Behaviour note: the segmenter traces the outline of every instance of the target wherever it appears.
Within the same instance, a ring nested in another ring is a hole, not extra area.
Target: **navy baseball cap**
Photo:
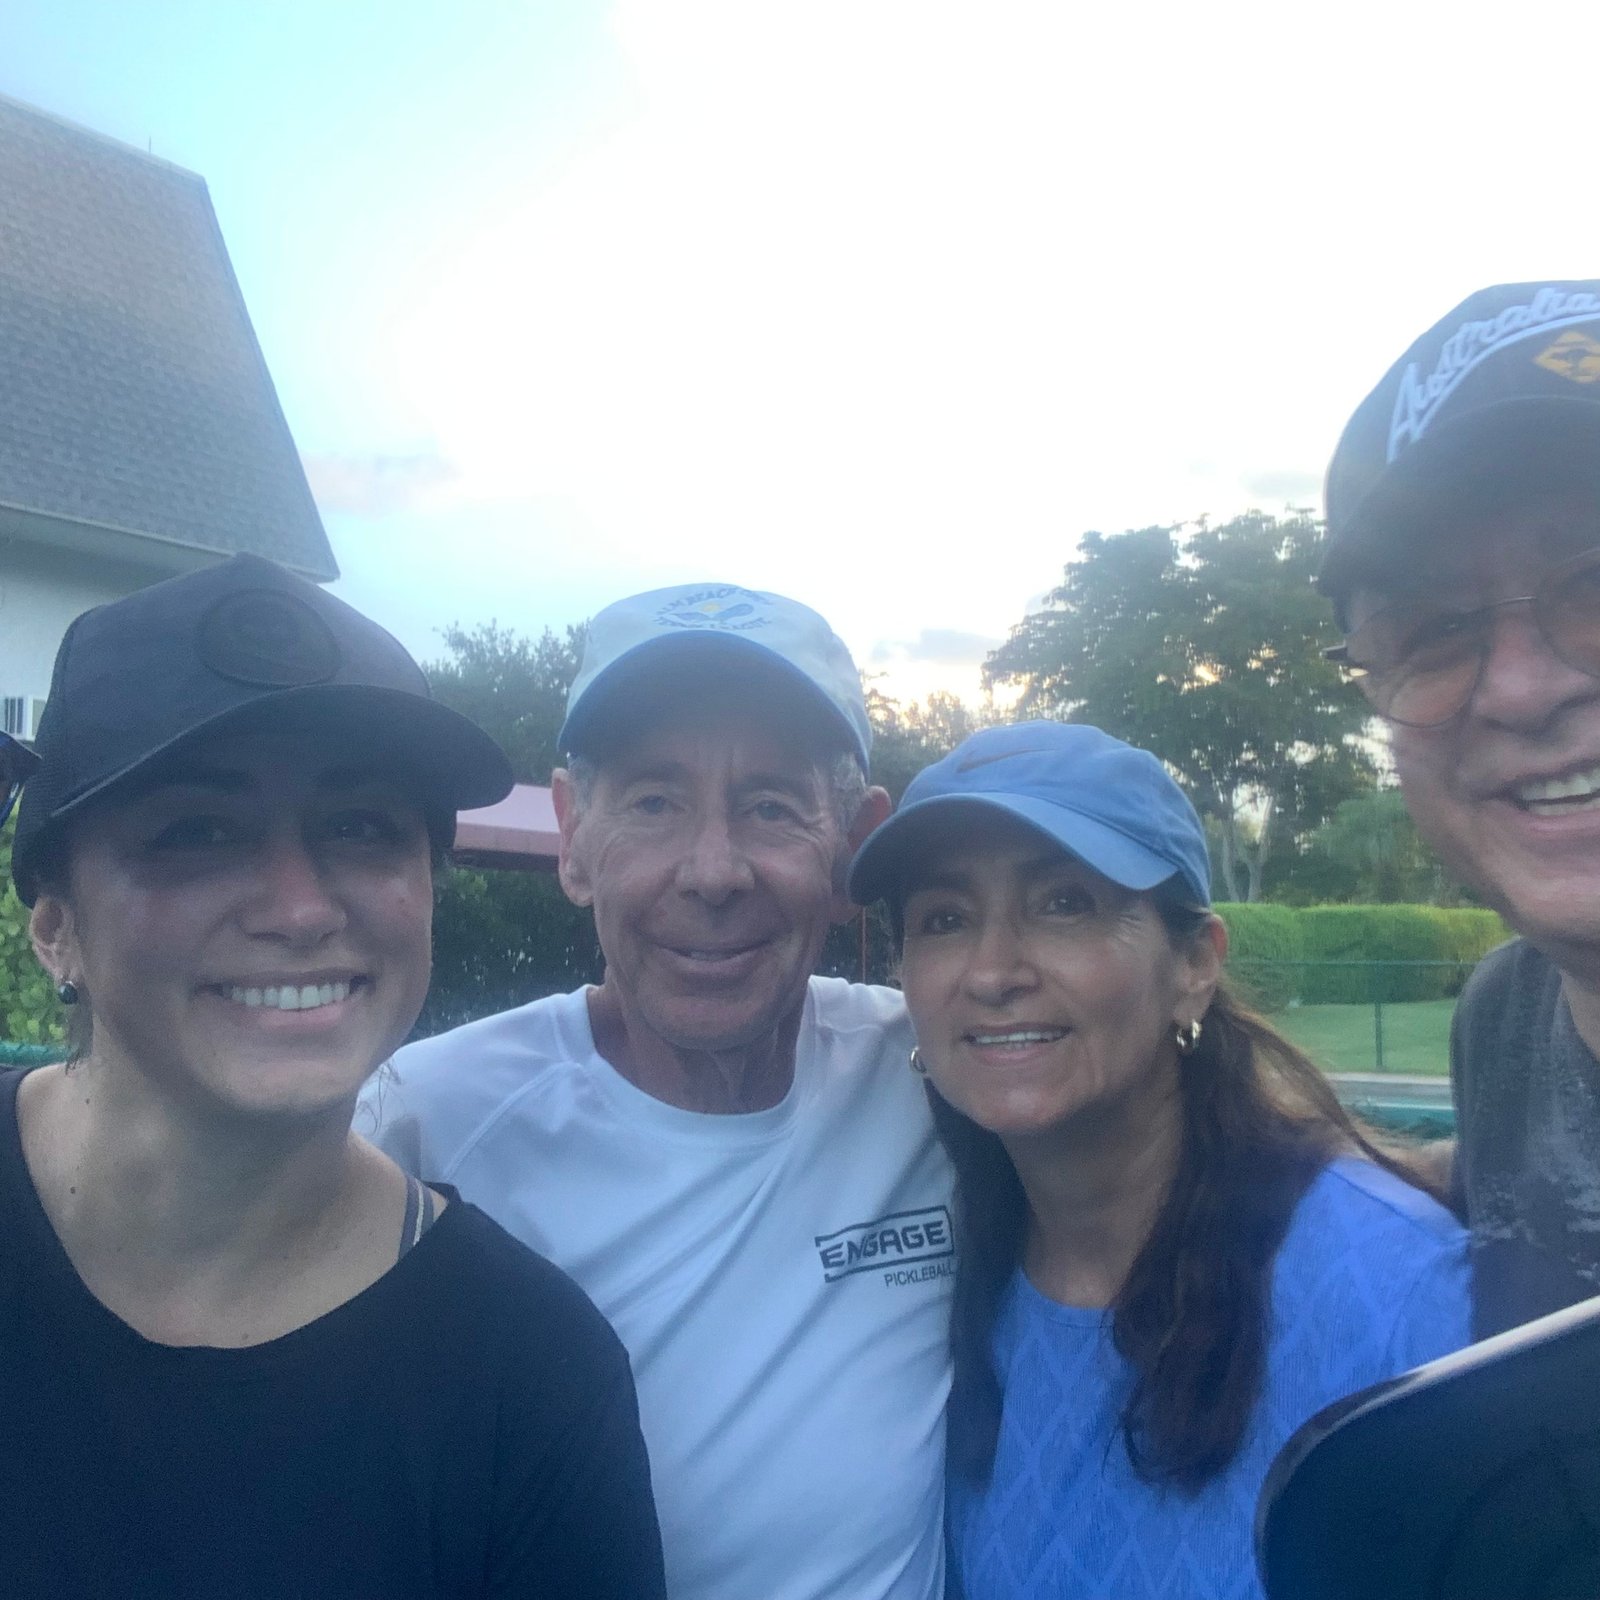
[[[431,699],[425,675],[403,646],[377,624],[310,582],[257,555],[239,555],[87,611],[73,621],[57,653],[52,682],[34,746],[41,762],[23,789],[13,844],[12,871],[18,895],[29,906],[37,896],[40,861],[52,837],[79,808],[203,736],[258,723],[335,726],[351,741],[363,740],[400,761],[425,794],[435,838],[448,845],[455,810],[492,805],[513,787],[510,766],[496,743],[470,720]]]
[[[1356,410],[1339,441],[1326,478],[1326,549],[1318,584],[1338,600],[1373,561],[1405,561],[1405,535],[1441,513],[1518,487],[1600,480],[1600,279],[1498,285],[1476,292],[1415,341]]]
[[[860,905],[895,894],[905,862],[926,840],[930,820],[943,820],[965,808],[998,811],[1018,818],[1110,880],[1136,892],[1144,892],[1178,876],[1197,905],[1210,905],[1209,863],[1203,825],[1188,799],[1157,757],[1086,724],[1034,721],[979,731],[911,781],[895,814],[868,837],[849,868],[849,894]]]
[[[585,755],[646,688],[658,694],[680,675],[687,681],[710,666],[738,675],[764,669],[797,690],[823,717],[867,769],[872,739],[860,677],[847,648],[818,613],[791,599],[727,584],[700,584],[670,587],[630,596],[603,609],[591,620],[581,668],[569,694],[567,715],[557,740],[560,750]]]

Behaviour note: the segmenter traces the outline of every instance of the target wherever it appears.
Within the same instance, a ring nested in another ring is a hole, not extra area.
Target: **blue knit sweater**
[[[1112,1346],[1107,1313],[1061,1306],[1040,1295],[1019,1271],[1002,1305],[992,1346],[1004,1393],[1003,1418],[993,1477],[982,1491],[956,1478],[951,1483],[947,1522],[951,1557],[967,1600],[1077,1600],[1260,1600],[1252,1543],[1254,1508],[1274,1455],[1302,1422],[1338,1399],[1469,1343],[1470,1312],[1466,1236],[1442,1207],[1369,1162],[1340,1158],[1319,1174],[1298,1205],[1274,1267],[1271,1337],[1262,1394],[1242,1447],[1230,1466],[1193,1495],[1146,1484],[1131,1468],[1118,1423],[1131,1374]]]

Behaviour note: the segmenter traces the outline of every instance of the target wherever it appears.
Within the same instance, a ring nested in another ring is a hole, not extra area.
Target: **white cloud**
[[[939,667],[969,667],[980,665],[1000,641],[998,637],[945,628],[924,628],[914,639],[905,641],[883,640],[873,650],[871,659],[874,664],[886,664],[898,661],[916,661]]]
[[[319,454],[305,456],[303,463],[314,498],[323,514],[344,513],[366,517],[377,517],[404,510],[412,510],[437,502],[460,474],[449,462],[434,454],[422,452],[412,454],[350,456]]]
[[[1320,506],[1322,491],[1322,473],[1300,468],[1276,468],[1252,473],[1244,481],[1244,486],[1252,497],[1266,509],[1275,510],[1281,505]]]
[[[1409,340],[1472,288],[1496,279],[1580,270],[1593,259],[1587,196],[1588,99],[1551,82],[1551,39],[1573,60],[1600,28],[1590,4],[1486,37],[1440,6],[1365,0],[1311,10],[1258,0],[1103,7],[1018,2],[624,0],[613,25],[636,88],[637,110],[552,182],[529,182],[398,284],[386,358],[397,401],[460,473],[453,490],[465,505],[562,504],[582,548],[523,547],[527,576],[554,564],[608,597],[648,583],[715,576],[792,593],[824,610],[860,655],[929,624],[998,637],[1058,575],[1081,530],[1168,522],[1309,495],[1348,412]]]

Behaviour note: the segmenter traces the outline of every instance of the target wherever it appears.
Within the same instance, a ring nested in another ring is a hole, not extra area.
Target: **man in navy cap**
[[[870,735],[859,676],[844,646],[814,611],[780,597],[720,584],[658,590],[619,601],[595,617],[560,739],[569,764],[554,776],[562,884],[572,901],[592,907],[607,969],[599,986],[537,1002],[405,1049],[371,1095],[382,1146],[414,1172],[450,1183],[575,1276],[613,1323],[633,1358],[674,1600],[933,1600],[942,1593],[943,1409],[948,1387],[948,1299],[953,1269],[947,1171],[909,1055],[913,1039],[897,992],[811,976],[830,924],[852,915],[843,880],[853,850],[888,812],[888,796],[866,782]]]
[[[1460,998],[1452,1035],[1452,1075],[1459,1122],[1452,1185],[1476,1236],[1480,1330],[1493,1331],[1600,1292],[1600,280],[1504,285],[1476,293],[1411,346],[1354,414],[1333,457],[1327,484],[1328,550],[1321,578],[1347,636],[1341,652],[1389,728],[1397,771],[1413,818],[1449,868],[1503,915],[1519,936],[1485,960]]]

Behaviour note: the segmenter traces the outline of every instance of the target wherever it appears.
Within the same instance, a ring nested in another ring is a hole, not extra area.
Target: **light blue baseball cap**
[[[848,882],[851,896],[860,905],[896,894],[906,863],[927,840],[930,819],[946,820],[962,808],[998,811],[1018,818],[1110,880],[1138,893],[1178,876],[1197,905],[1210,905],[1209,861],[1203,826],[1191,803],[1157,757],[1087,724],[1032,721],[979,731],[911,781],[895,814],[868,837],[851,864]]]
[[[731,675],[766,666],[803,693],[837,730],[867,770],[872,736],[859,674],[847,648],[818,613],[791,599],[720,582],[664,588],[630,596],[603,609],[591,620],[581,668],[571,688],[558,743],[562,752],[583,754],[645,688],[659,694],[677,672],[689,676],[721,660]]]

